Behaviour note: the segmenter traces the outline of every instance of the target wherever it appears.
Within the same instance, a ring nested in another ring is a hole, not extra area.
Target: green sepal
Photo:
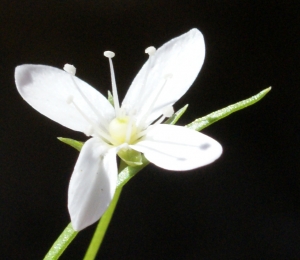
[[[142,163],[141,165],[133,166],[128,166],[121,170],[121,171],[118,176],[118,179],[117,188],[121,188],[122,187],[133,177],[140,171],[144,168],[149,164],[149,161],[143,156],[145,155],[141,155],[142,157]]]
[[[84,142],[74,140],[69,138],[57,137],[57,139],[64,143],[69,145],[79,151],[80,151],[84,143]]]
[[[176,124],[176,123],[186,111],[188,106],[188,104],[186,105],[173,114],[170,118],[167,118],[169,119],[165,121],[164,124],[169,124],[173,125]]]
[[[200,131],[205,128],[221,119],[222,119],[237,111],[245,108],[249,106],[254,104],[263,98],[271,89],[271,87],[268,88],[249,98],[236,103],[228,106],[224,108],[211,113],[206,116],[199,118],[195,120],[191,123],[185,126],[193,130]]]
[[[108,90],[108,98],[107,98],[111,105],[114,107],[114,102],[112,93]]]
[[[118,152],[118,156],[128,165],[133,167],[142,165],[142,157],[141,153],[130,148],[128,149],[122,149]]]

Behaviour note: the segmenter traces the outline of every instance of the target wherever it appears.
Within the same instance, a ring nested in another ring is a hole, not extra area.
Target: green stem
[[[132,177],[149,163],[143,156],[143,163],[141,166],[133,167],[128,166],[121,160],[119,168],[119,179],[117,187],[113,199],[105,213],[102,216],[98,224],[95,232],[89,246],[87,251],[83,260],[94,260],[100,248],[110,222],[117,204],[123,187],[128,181]]]
[[[54,243],[53,245],[45,257],[44,260],[57,260],[64,251],[76,236],[78,233],[79,232],[75,231],[70,223],[64,230],[62,233]]]
[[[92,239],[84,258],[84,260],[91,260],[95,259],[96,256],[104,238],[107,229],[109,225],[115,209],[121,193],[122,189],[122,187],[116,189],[113,199],[110,204],[108,208],[101,218],[98,224],[95,232]]]
[[[45,260],[57,260],[72,241],[76,236],[79,233],[73,229],[71,223],[64,229],[64,230],[59,237],[54,243],[48,252],[44,259]],[[118,182],[117,186],[116,193],[118,192],[121,193],[121,190],[124,185],[134,176],[141,170],[149,164],[149,163],[143,156],[143,164],[140,166],[133,167],[129,166],[124,168],[120,173],[118,178]],[[66,139],[67,140],[71,140],[66,138],[62,138],[64,143]],[[119,168],[122,169],[122,163]],[[118,199],[116,197],[116,203]],[[115,198],[114,196],[113,201]]]

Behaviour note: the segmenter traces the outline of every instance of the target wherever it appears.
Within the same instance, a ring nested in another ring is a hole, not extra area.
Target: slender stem
[[[119,198],[120,197],[123,185],[118,185],[115,192],[114,196],[108,208],[101,218],[94,233],[93,237],[87,250],[85,255],[84,260],[91,260],[95,259],[96,256],[102,243],[108,227],[112,218],[115,209],[118,202]],[[120,160],[119,171],[120,174],[127,166],[127,164],[122,160]]]
[[[76,236],[79,233],[73,229],[71,223],[64,229],[64,230],[57,240],[54,243],[45,257],[44,260],[57,260],[72,241]],[[116,192],[122,192],[118,190],[120,189],[121,190],[124,185],[141,170],[149,164],[149,163],[143,156],[143,164],[139,166],[134,167],[128,166],[123,169],[124,165],[121,160],[120,169],[121,170],[122,170],[119,175],[117,187]],[[70,139],[64,138],[60,138],[59,140],[72,146],[76,148],[77,149],[76,147],[81,145],[80,142],[75,141],[76,145],[72,144],[72,140]],[[100,244],[98,247],[99,248]]]
[[[100,220],[97,227],[90,244],[84,258],[84,260],[91,260],[95,259],[96,256],[104,238],[105,234],[110,222],[112,217],[118,201],[122,190],[122,187],[120,187],[116,189],[113,199],[108,208]]]
[[[69,224],[64,230],[62,233],[54,243],[53,245],[45,257],[44,260],[57,260],[64,251],[76,236],[78,233],[78,232],[74,230],[71,223],[69,223]]]

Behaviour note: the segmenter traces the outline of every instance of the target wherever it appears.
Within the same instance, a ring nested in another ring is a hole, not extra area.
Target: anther
[[[74,76],[76,72],[76,68],[72,65],[68,64],[65,64],[63,68],[65,71]]]
[[[173,106],[168,106],[164,108],[163,115],[152,125],[157,125],[162,123],[165,119],[165,118],[169,118],[170,117],[174,114],[174,110]]]
[[[113,58],[115,55],[115,53],[111,51],[105,51],[104,54],[105,57],[109,58]]]
[[[145,53],[146,53],[150,56],[154,55],[156,51],[156,48],[152,46],[149,47],[145,49]]]
[[[94,130],[92,126],[91,125],[89,126],[85,129],[84,134],[89,137],[90,136],[94,133]]]
[[[163,114],[163,116],[166,117],[170,117],[174,114],[174,110],[173,106],[168,106],[164,109]]]
[[[70,104],[73,102],[74,97],[71,95],[67,97],[66,101],[69,105]]]
[[[164,77],[165,80],[170,79],[174,76],[173,75],[172,73],[167,73],[169,74],[165,74]]]

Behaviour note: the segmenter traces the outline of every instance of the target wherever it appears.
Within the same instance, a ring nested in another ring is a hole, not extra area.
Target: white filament
[[[166,74],[164,77],[165,80],[163,84],[159,89],[155,96],[155,97],[152,98],[152,101],[146,112],[139,123],[138,129],[139,128],[143,128],[143,124],[144,125],[146,120],[151,112],[160,94],[161,94],[167,83],[168,79],[172,78],[172,74]]]
[[[86,128],[85,134],[89,136],[92,135],[93,131],[91,130],[95,130],[96,132],[96,134],[100,135],[104,140],[105,138],[108,142],[112,142],[112,140],[110,136],[105,132],[105,129],[101,129],[101,125],[99,126],[94,123],[82,110],[78,107],[74,101],[72,96],[70,96],[67,98],[67,102],[68,104],[72,104],[74,105],[76,109],[81,115],[90,125],[90,126],[87,130]]]
[[[78,86],[75,81],[73,77],[71,75],[71,80],[72,80],[74,85],[79,92],[82,97],[86,103],[92,110],[95,114],[99,118],[102,123],[102,127],[105,128],[105,124],[103,124],[104,121],[105,123],[105,117],[101,116],[103,115],[99,113],[99,112],[87,98],[82,91]]]

